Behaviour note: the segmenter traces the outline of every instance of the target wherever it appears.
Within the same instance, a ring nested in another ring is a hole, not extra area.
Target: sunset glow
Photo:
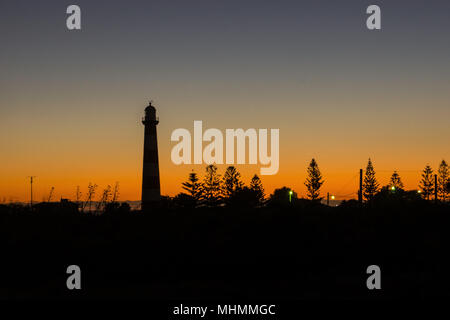
[[[235,10],[236,2],[216,4],[203,1],[200,11],[183,2],[174,7],[159,3],[138,2],[131,10],[126,3],[108,3],[108,10],[93,2],[79,1],[87,13],[84,29],[76,34],[55,26],[63,18],[56,13],[65,11],[64,4],[19,3],[0,12],[0,20],[10,26],[2,29],[0,88],[0,201],[29,201],[29,176],[35,176],[35,199],[40,202],[54,186],[54,199],[65,198],[74,199],[77,185],[85,196],[89,182],[96,183],[100,189],[120,182],[120,200],[140,200],[143,141],[143,127],[140,121],[149,98],[153,99],[159,116],[158,135],[161,188],[162,195],[176,196],[192,168],[203,177],[205,165],[174,165],[170,159],[172,131],[178,128],[191,128],[194,120],[202,120],[206,128],[276,128],[280,130],[280,166],[275,176],[261,176],[267,195],[278,187],[287,186],[303,197],[307,166],[312,157],[317,160],[325,181],[321,191],[324,197],[328,191],[338,200],[356,198],[359,168],[365,168],[369,156],[373,161],[378,180],[385,186],[394,169],[399,173],[407,189],[417,189],[421,170],[429,163],[435,170],[442,159],[450,160],[449,92],[450,66],[450,46],[441,30],[449,25],[448,15],[436,11],[431,19],[424,8],[413,3],[407,20],[397,22],[393,17],[403,12],[401,5],[386,3],[387,13],[382,22],[389,32],[368,32],[358,13],[359,6],[338,6],[329,2],[324,6],[288,4],[284,6],[268,5]],[[247,184],[260,165],[236,165]],[[310,17],[327,15],[327,24],[320,23]],[[30,23],[29,29],[13,27]],[[223,174],[225,167],[221,165],[218,170]],[[416,23],[425,19],[429,23]]]

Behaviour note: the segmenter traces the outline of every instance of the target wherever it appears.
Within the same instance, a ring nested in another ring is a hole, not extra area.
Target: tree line
[[[245,205],[256,207],[272,202],[283,200],[290,202],[294,199],[298,199],[297,193],[287,187],[276,189],[267,199],[261,179],[255,174],[250,181],[248,186],[242,181],[241,176],[236,167],[232,166],[227,167],[222,177],[219,173],[217,166],[212,164],[206,167],[202,181],[196,172],[192,171],[189,175],[188,180],[182,183],[183,191],[173,198],[174,202],[183,207],[189,207],[206,206],[211,207],[223,205],[230,206]],[[362,197],[367,202],[372,201],[377,194],[385,192],[399,192],[404,191],[404,185],[398,171],[393,171],[388,185],[381,187],[378,181],[372,160],[369,158],[366,168],[362,185]],[[321,194],[321,189],[324,183],[317,161],[313,158],[310,162],[307,169],[307,176],[305,182],[307,199],[319,203],[323,198]],[[441,161],[437,173],[437,192],[440,200],[447,201],[450,193],[450,172],[449,167],[445,160]],[[429,164],[423,170],[418,192],[423,199],[430,200],[435,191],[434,172]]]
[[[422,172],[418,191],[425,200],[430,200],[437,190],[438,199],[439,199],[445,202],[449,199],[450,187],[450,170],[448,165],[445,160],[442,160],[437,171],[437,184],[435,184],[434,172],[430,165],[426,165]],[[364,177],[362,188],[362,192],[363,196],[366,201],[371,201],[378,192],[389,190],[393,191],[400,190],[404,190],[404,185],[398,172],[394,171],[391,177],[388,185],[381,188],[376,178],[376,173],[371,159],[369,158]]]
[[[245,185],[238,170],[233,166],[229,166],[222,177],[218,172],[218,168],[214,165],[207,165],[205,174],[201,182],[196,172],[191,172],[187,181],[182,183],[182,187],[185,192],[178,194],[174,199],[175,202],[183,206],[194,207],[202,205],[212,207],[224,204],[231,206],[241,204],[244,202],[256,207],[260,206],[264,203],[265,193],[262,183],[258,175],[253,176],[248,186]]]

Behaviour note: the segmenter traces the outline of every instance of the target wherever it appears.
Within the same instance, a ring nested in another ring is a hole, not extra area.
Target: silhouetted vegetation
[[[309,199],[314,200],[321,200],[320,195],[320,189],[322,185],[324,182],[321,175],[317,162],[313,159],[312,159],[309,165],[308,170],[308,174],[307,178],[305,182],[305,186],[307,187],[307,195]]]
[[[394,192],[385,187],[373,198],[374,207],[361,207],[353,200],[345,201],[338,207],[329,207],[310,200],[298,199],[294,192],[290,203],[288,195],[291,189],[285,187],[277,190],[271,196],[267,207],[253,208],[239,205],[227,207],[200,207],[192,209],[174,207],[157,209],[147,213],[132,211],[125,205],[107,204],[104,215],[76,212],[74,204],[39,204],[32,213],[27,206],[0,205],[0,238],[2,245],[2,263],[0,267],[2,277],[1,298],[146,298],[162,300],[167,299],[261,299],[372,298],[427,298],[447,296],[449,264],[446,259],[449,237],[450,208],[448,204],[426,201],[417,194],[399,189]],[[72,293],[66,289],[66,267],[72,264],[80,265],[82,272],[82,291]],[[365,286],[367,265],[378,264],[382,271],[382,290],[377,292],[368,291]],[[248,188],[244,187],[242,193],[235,196],[247,199]]]
[[[210,165],[206,167],[206,173],[203,182],[201,186],[201,199],[202,203],[209,207],[213,207],[219,205],[223,198],[222,195],[222,185],[220,177],[220,174],[217,173],[217,167],[214,165]]]
[[[265,191],[263,185],[259,176],[255,174],[252,178],[250,184],[249,188],[255,193],[256,203],[257,206],[263,205],[265,200]]]
[[[318,201],[323,180],[316,162],[312,161],[309,168],[309,199],[300,198],[289,186],[276,189],[266,198],[262,182],[256,174],[246,186],[236,168],[228,167],[222,178],[214,165],[208,166],[202,181],[192,172],[181,193],[174,197],[162,196],[160,207],[147,212],[132,210],[128,203],[118,201],[119,193],[117,183],[112,195],[110,186],[105,188],[98,201],[94,202],[96,185],[89,184],[85,201],[42,202],[31,207],[14,204],[0,204],[0,239],[3,262],[0,267],[3,276],[0,297],[19,298],[74,298],[220,299],[227,298],[278,299],[325,298],[426,298],[446,296],[449,265],[446,258],[449,240],[450,202],[430,200],[431,190],[425,196],[424,185],[418,190],[405,190],[398,173],[394,172],[389,184],[379,189],[372,163],[368,162],[364,183],[366,204],[352,199],[342,201],[338,207],[325,206]],[[66,269],[69,264],[79,264],[83,272],[83,291],[73,293],[65,289]],[[382,270],[383,291],[369,292],[365,286],[367,265],[378,264]],[[441,170],[442,183],[448,193],[448,182],[445,178],[445,170]],[[83,209],[95,203],[99,210],[89,211]],[[424,173],[429,183],[432,171],[427,167]]]
[[[224,175],[222,184],[223,188],[222,193],[223,197],[227,203],[227,200],[233,198],[237,193],[237,192],[241,191],[244,185],[242,181],[240,179],[240,174],[234,166],[229,166],[226,170]]]
[[[422,195],[428,201],[434,192],[433,169],[432,171],[432,169],[428,164],[424,169],[422,173],[422,178],[419,185]]]
[[[222,178],[220,176],[215,165],[210,165],[206,167],[206,172],[202,183],[195,172],[190,172],[188,181],[182,183],[182,187],[187,193],[180,193],[173,198],[172,206],[176,207],[193,208],[200,206],[205,206],[212,207],[225,205],[230,206],[257,207],[263,205],[265,201],[265,195],[263,186],[259,177],[255,174],[251,180],[248,188],[241,179],[241,175],[234,166],[228,166]]]
[[[283,188],[275,189],[274,191],[270,196],[268,200],[268,205],[274,207],[272,206],[283,207],[292,206],[292,201],[297,201],[298,197],[296,192],[295,192],[291,189],[287,187],[281,187]]]
[[[442,160],[442,161],[439,166],[438,173],[438,194],[440,198],[442,201],[446,201],[448,197],[448,190],[447,186],[450,178],[450,174],[449,167],[445,160]]]
[[[377,192],[379,187],[379,183],[377,181],[375,176],[375,172],[371,159],[369,158],[365,173],[363,185],[363,194],[364,198],[368,201],[371,201]]]
[[[395,170],[390,179],[389,187],[392,189],[404,189],[404,185],[402,181],[401,180],[400,176]]]
[[[202,186],[195,172],[191,172],[189,175],[189,178],[187,182],[182,183],[182,187],[188,194],[178,194],[178,200],[182,206],[194,207],[199,204],[200,199],[201,201]]]

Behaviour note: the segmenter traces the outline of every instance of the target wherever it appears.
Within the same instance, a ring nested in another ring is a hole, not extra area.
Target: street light
[[[391,189],[393,191],[395,191],[396,187],[395,189],[395,186],[392,186]]]
[[[333,194],[331,197],[332,200],[335,200],[335,196]]]
[[[291,202],[293,192],[291,189],[289,192],[289,201]]]

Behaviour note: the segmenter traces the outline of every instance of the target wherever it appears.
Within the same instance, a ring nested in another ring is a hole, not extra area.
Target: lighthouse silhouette
[[[142,211],[147,211],[150,209],[158,207],[160,203],[160,188],[159,167],[158,156],[157,133],[156,127],[160,120],[156,116],[156,110],[151,100],[145,110],[145,117],[143,117],[142,122],[145,127],[144,143],[143,162],[142,191],[141,207]]]

